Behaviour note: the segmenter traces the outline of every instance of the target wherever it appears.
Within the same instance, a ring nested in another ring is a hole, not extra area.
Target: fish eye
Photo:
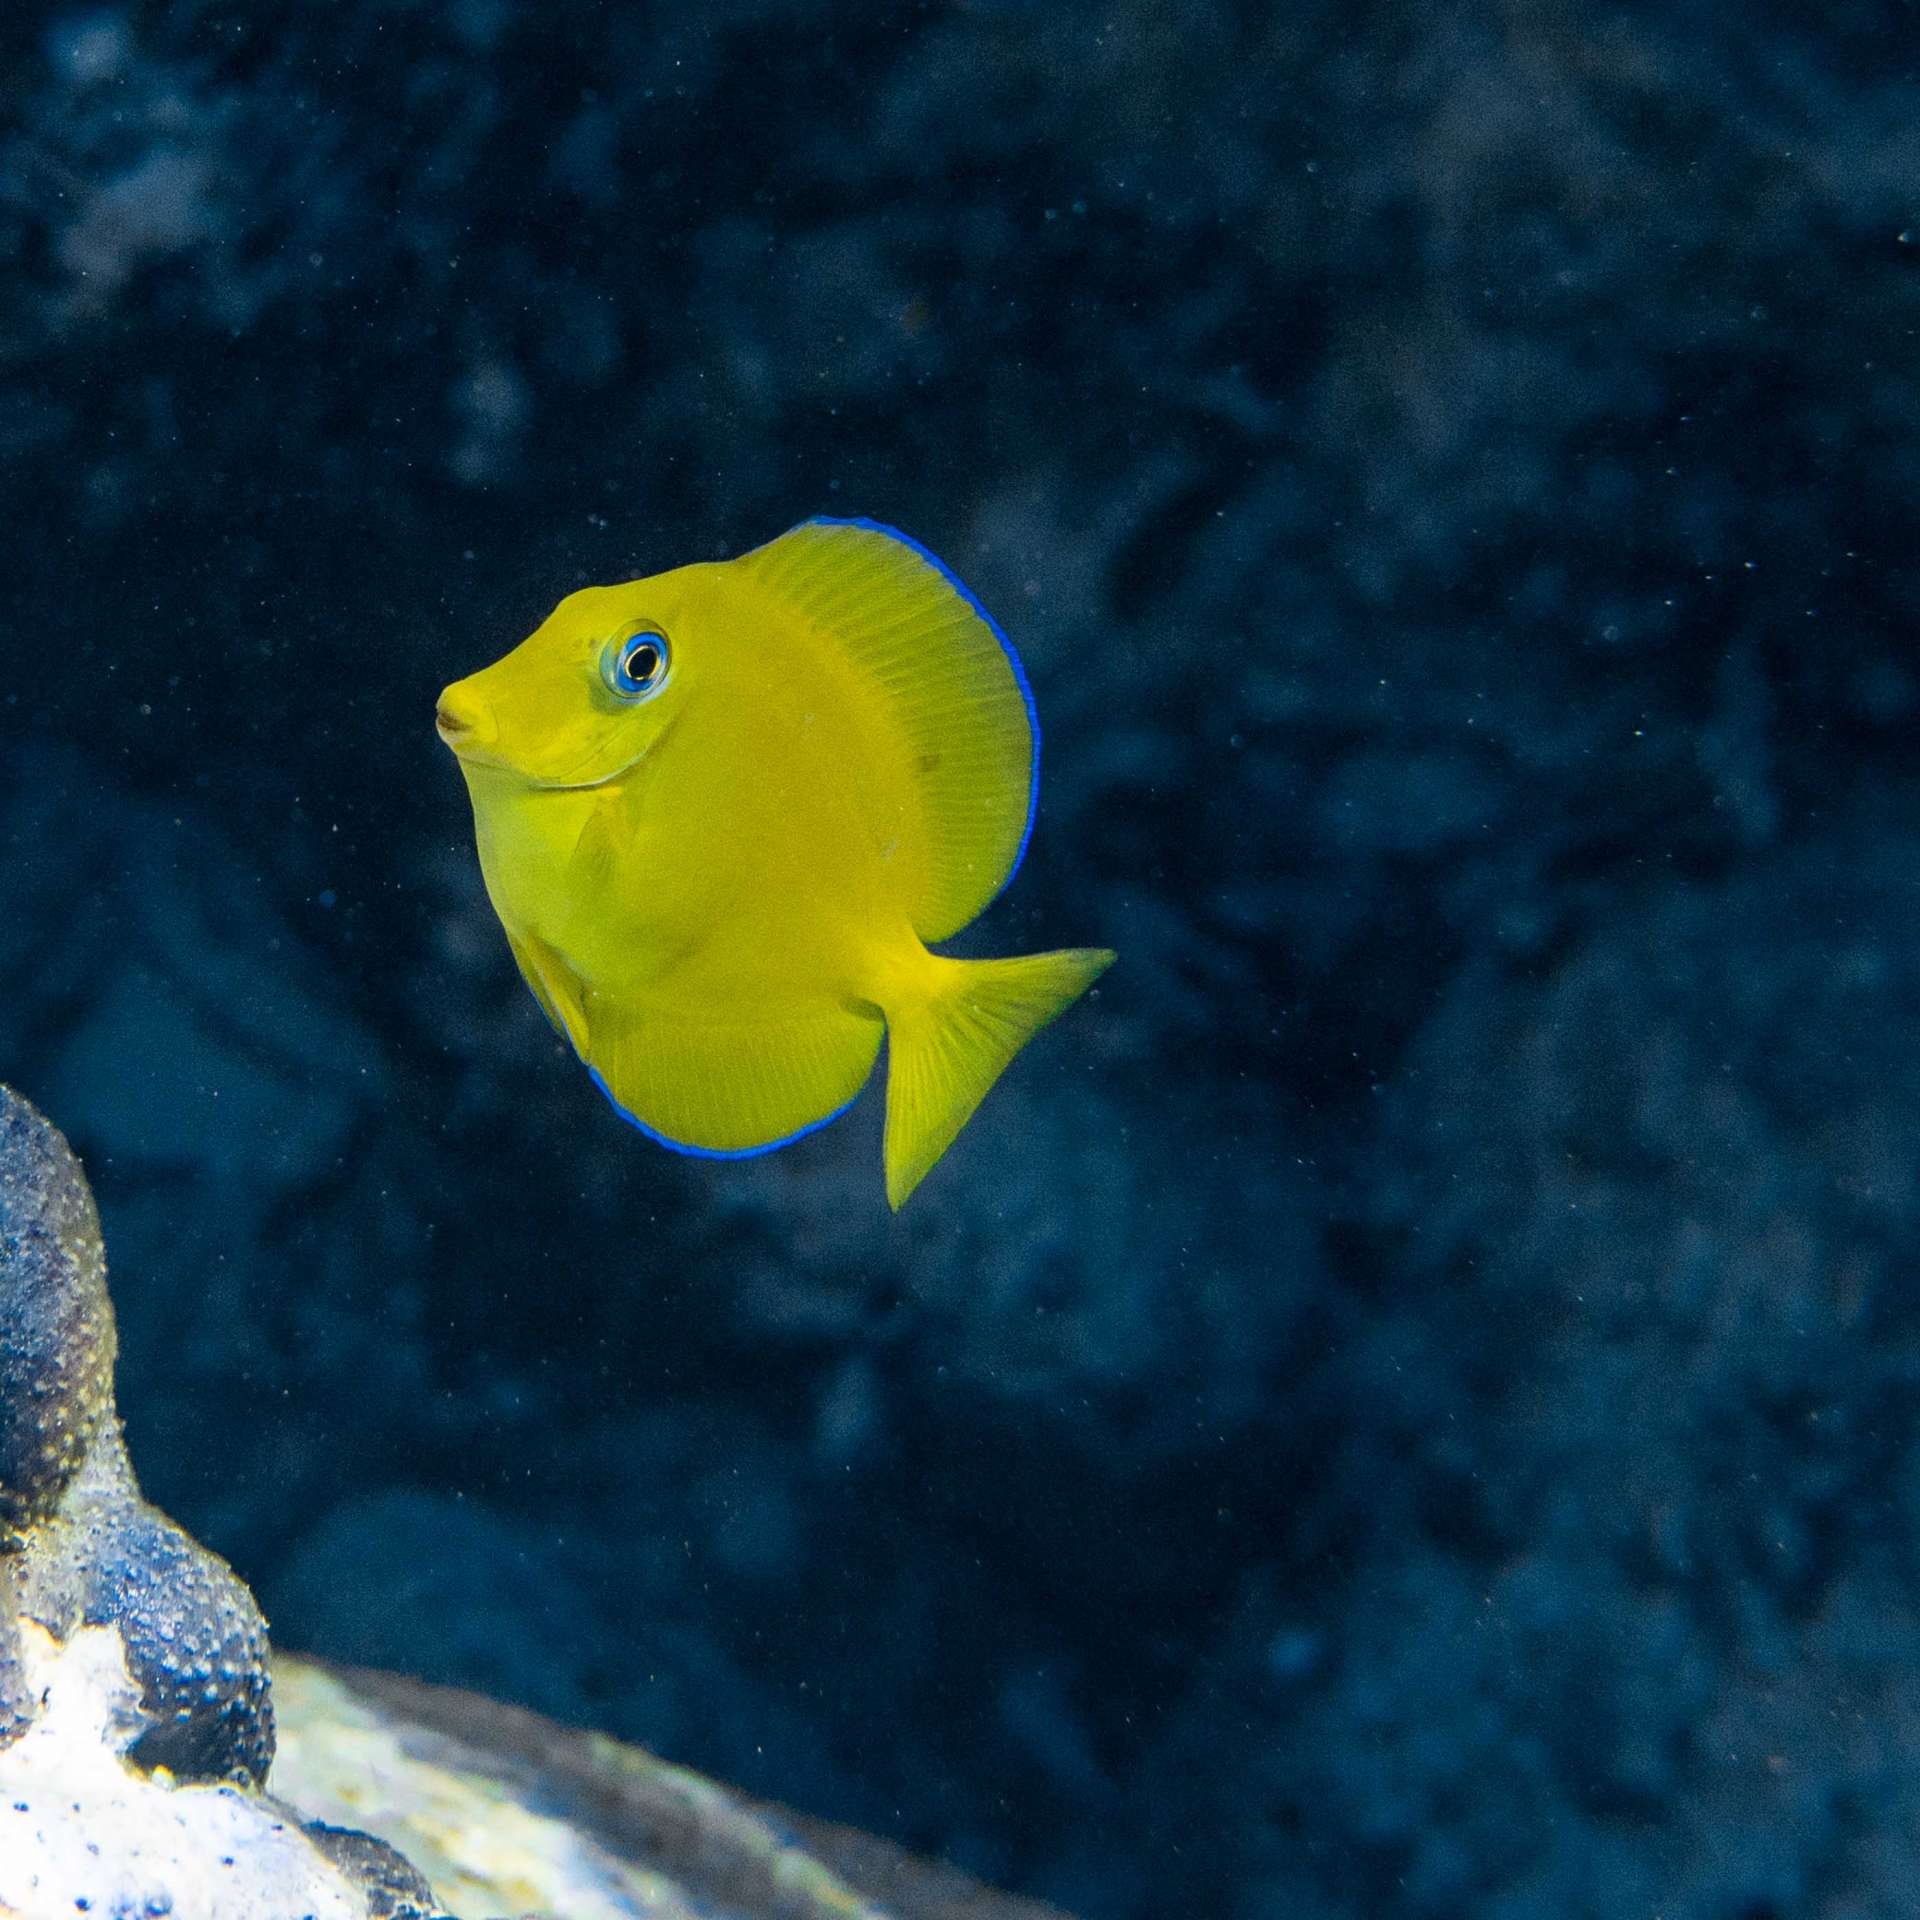
[[[666,636],[650,628],[614,638],[603,654],[602,675],[609,690],[622,700],[635,701],[646,698],[658,690],[665,680],[670,656]]]

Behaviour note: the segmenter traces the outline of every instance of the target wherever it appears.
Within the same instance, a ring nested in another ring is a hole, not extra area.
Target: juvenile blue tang
[[[680,1151],[731,1158],[770,1150],[826,1123],[854,1100],[887,1036],[886,1192],[896,1210],[947,1148],[1022,1044],[1090,987],[1114,956],[1098,948],[974,962],[929,951],[972,921],[1011,877],[1027,847],[1037,795],[1038,731],[1026,677],[1008,638],[951,571],[908,537],[871,521],[821,518],[737,558],[571,593],[533,634],[492,666],[445,689],[436,720],[468,783],[484,880],[527,984],[617,1109],[650,1136]]]

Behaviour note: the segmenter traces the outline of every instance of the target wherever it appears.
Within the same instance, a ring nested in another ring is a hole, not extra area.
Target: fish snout
[[[496,728],[491,713],[463,682],[449,686],[439,697],[435,718],[436,731],[443,742],[457,753],[471,749],[483,748],[495,738]]]

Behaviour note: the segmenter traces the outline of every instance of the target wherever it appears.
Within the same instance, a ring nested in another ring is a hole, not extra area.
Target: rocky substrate
[[[29,1103],[0,1086],[0,1920],[162,1920],[451,1920],[451,1914],[562,1912],[571,1920],[753,1920],[777,1914],[787,1920],[1044,1920],[1042,1913],[862,1837],[800,1823],[636,1750],[465,1695],[296,1663],[282,1677],[292,1712],[277,1730],[267,1628],[252,1595],[232,1569],[141,1498],[114,1403],[115,1330],[96,1206],[68,1143]],[[398,1838],[430,1868],[446,1899],[390,1844],[362,1825]]]

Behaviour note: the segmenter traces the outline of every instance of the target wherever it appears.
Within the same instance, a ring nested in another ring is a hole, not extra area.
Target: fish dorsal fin
[[[903,734],[921,842],[909,871],[919,875],[906,906],[916,933],[927,942],[942,940],[970,922],[1012,877],[1025,851],[1037,796],[1038,730],[1026,677],[1010,641],[964,585],[935,557],[904,535],[873,521],[815,518],[745,556],[740,563],[763,589],[809,621],[850,662]]]

